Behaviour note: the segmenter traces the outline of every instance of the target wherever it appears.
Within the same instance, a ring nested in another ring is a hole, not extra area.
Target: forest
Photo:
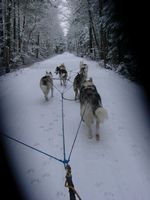
[[[138,56],[134,46],[131,41],[133,39],[126,26],[127,22],[131,27],[136,25],[129,19],[132,7],[133,9],[132,3],[128,4],[128,10],[125,11],[129,16],[127,16],[128,22],[124,21],[124,15],[121,14],[122,10],[116,6],[116,1],[110,0],[23,0],[0,0],[0,66],[1,64],[0,74],[6,73],[12,70],[17,69],[21,66],[26,66],[36,61],[48,58],[57,54],[60,54],[66,51],[73,53],[78,56],[88,58],[100,62],[104,67],[115,71],[132,80],[138,79],[137,58]],[[63,29],[67,30],[65,33]]]

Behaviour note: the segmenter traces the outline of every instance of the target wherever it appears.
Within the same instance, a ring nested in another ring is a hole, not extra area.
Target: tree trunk
[[[91,6],[89,0],[87,0],[88,6],[89,20],[89,31],[90,45],[90,53],[92,53],[95,57],[94,52],[95,52],[93,48],[94,46],[93,39],[94,39],[96,47],[97,47],[99,56],[100,58],[100,47],[97,39],[96,32],[94,26],[92,15],[90,8]]]
[[[6,25],[6,35],[5,35],[7,39],[6,38],[5,45],[5,54],[4,52],[5,56],[4,57],[6,65],[6,72],[9,72],[10,70],[10,64],[11,50],[12,50],[11,47],[11,32],[12,34],[11,25],[11,17],[12,5],[10,0],[7,1],[6,10],[6,17],[5,21]]]
[[[17,26],[18,24],[18,29],[17,33],[18,37],[17,35],[18,39],[18,46],[17,44],[19,53],[21,52],[21,42],[20,29],[20,24],[21,26],[20,19],[20,4],[19,0],[17,2],[18,5],[17,6],[18,10],[17,15],[18,13],[18,18],[17,16],[18,21],[17,24],[18,22]]]
[[[39,58],[39,50],[40,38],[40,34],[38,32],[37,39],[37,45],[36,54],[36,58]]]
[[[4,28],[3,19],[3,14],[4,4],[3,6],[1,1],[0,6],[0,60],[3,56],[3,52],[4,44],[4,29],[3,26]]]
[[[100,25],[100,59],[102,59],[103,60],[105,56],[104,55],[104,47],[105,49],[104,44],[106,42],[102,41],[104,40],[104,35],[103,31],[104,33],[103,28],[102,14],[103,4],[103,0],[99,0],[99,15],[101,20]]]
[[[87,0],[88,6],[89,22],[89,47],[90,53],[90,57],[92,57],[93,51],[93,40],[92,31],[92,27],[91,14],[90,8],[89,1]]]
[[[16,2],[14,2],[13,7],[13,51],[17,51],[17,31],[16,28],[17,30],[16,23]]]
[[[24,36],[26,21],[26,15],[28,3],[28,0],[26,0],[25,5],[23,19],[22,28],[21,33],[19,39],[20,37],[19,42],[20,50],[22,53],[23,49],[25,52],[25,47]],[[21,28],[21,25],[20,26]]]
[[[107,32],[105,31],[103,31],[103,53],[104,65],[106,68],[107,60],[108,49],[107,38]]]

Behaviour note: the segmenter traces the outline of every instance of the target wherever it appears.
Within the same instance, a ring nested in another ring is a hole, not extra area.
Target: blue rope
[[[79,131],[82,121],[81,119],[76,133],[75,138],[72,145],[68,159],[69,162],[70,160],[70,158],[75,144]]]
[[[18,140],[12,137],[5,134],[0,134],[0,136],[2,136],[14,141],[23,145],[36,151],[41,153],[42,154],[43,154],[58,161],[65,164],[67,162],[64,160],[58,159],[58,158],[49,154],[44,152],[29,145],[25,144],[25,143]]]
[[[68,163],[70,160],[70,158],[75,144],[77,137],[79,133],[79,130],[81,126],[82,120],[83,122],[83,117],[86,110],[87,105],[86,103],[85,108],[83,114],[82,114],[80,122],[76,133],[75,138],[72,145],[68,159]]]
[[[68,165],[68,160],[66,160],[66,155],[65,144],[65,140],[64,127],[64,112],[63,107],[64,109],[63,100],[63,93],[61,93],[62,101],[62,126],[63,140],[63,147],[64,161],[64,165],[65,167],[67,163]]]

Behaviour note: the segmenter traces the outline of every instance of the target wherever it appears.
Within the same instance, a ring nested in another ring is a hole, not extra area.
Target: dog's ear
[[[81,61],[80,62],[80,66],[84,65],[83,64],[83,60]]]
[[[89,79],[89,81],[93,83],[93,80],[91,76]]]
[[[55,70],[56,75],[58,72],[59,67],[57,66]]]

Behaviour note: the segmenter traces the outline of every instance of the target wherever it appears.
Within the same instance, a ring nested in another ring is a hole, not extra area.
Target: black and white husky
[[[99,126],[101,122],[102,124],[104,120],[108,118],[108,116],[107,111],[103,108],[101,98],[98,92],[97,91],[96,87],[93,83],[92,78],[91,78],[88,80],[84,81],[84,82],[81,87],[80,92],[80,114],[82,119],[85,123],[88,129],[88,134],[89,138],[91,138],[93,137],[92,132],[92,123],[95,122],[96,122],[96,139],[98,140],[100,139]]]
[[[44,95],[46,101],[48,100],[48,96],[50,89],[51,91],[51,97],[53,97],[53,77],[51,72],[47,72],[46,70],[46,75],[41,78],[40,81],[40,87]]]
[[[80,61],[80,72],[83,71],[84,71],[84,73],[87,80],[88,70],[88,65],[86,64],[82,61]]]
[[[59,74],[60,82],[61,85],[66,86],[67,79],[68,75],[68,73],[64,64],[60,64],[62,65],[56,67],[55,72],[57,74]]]

